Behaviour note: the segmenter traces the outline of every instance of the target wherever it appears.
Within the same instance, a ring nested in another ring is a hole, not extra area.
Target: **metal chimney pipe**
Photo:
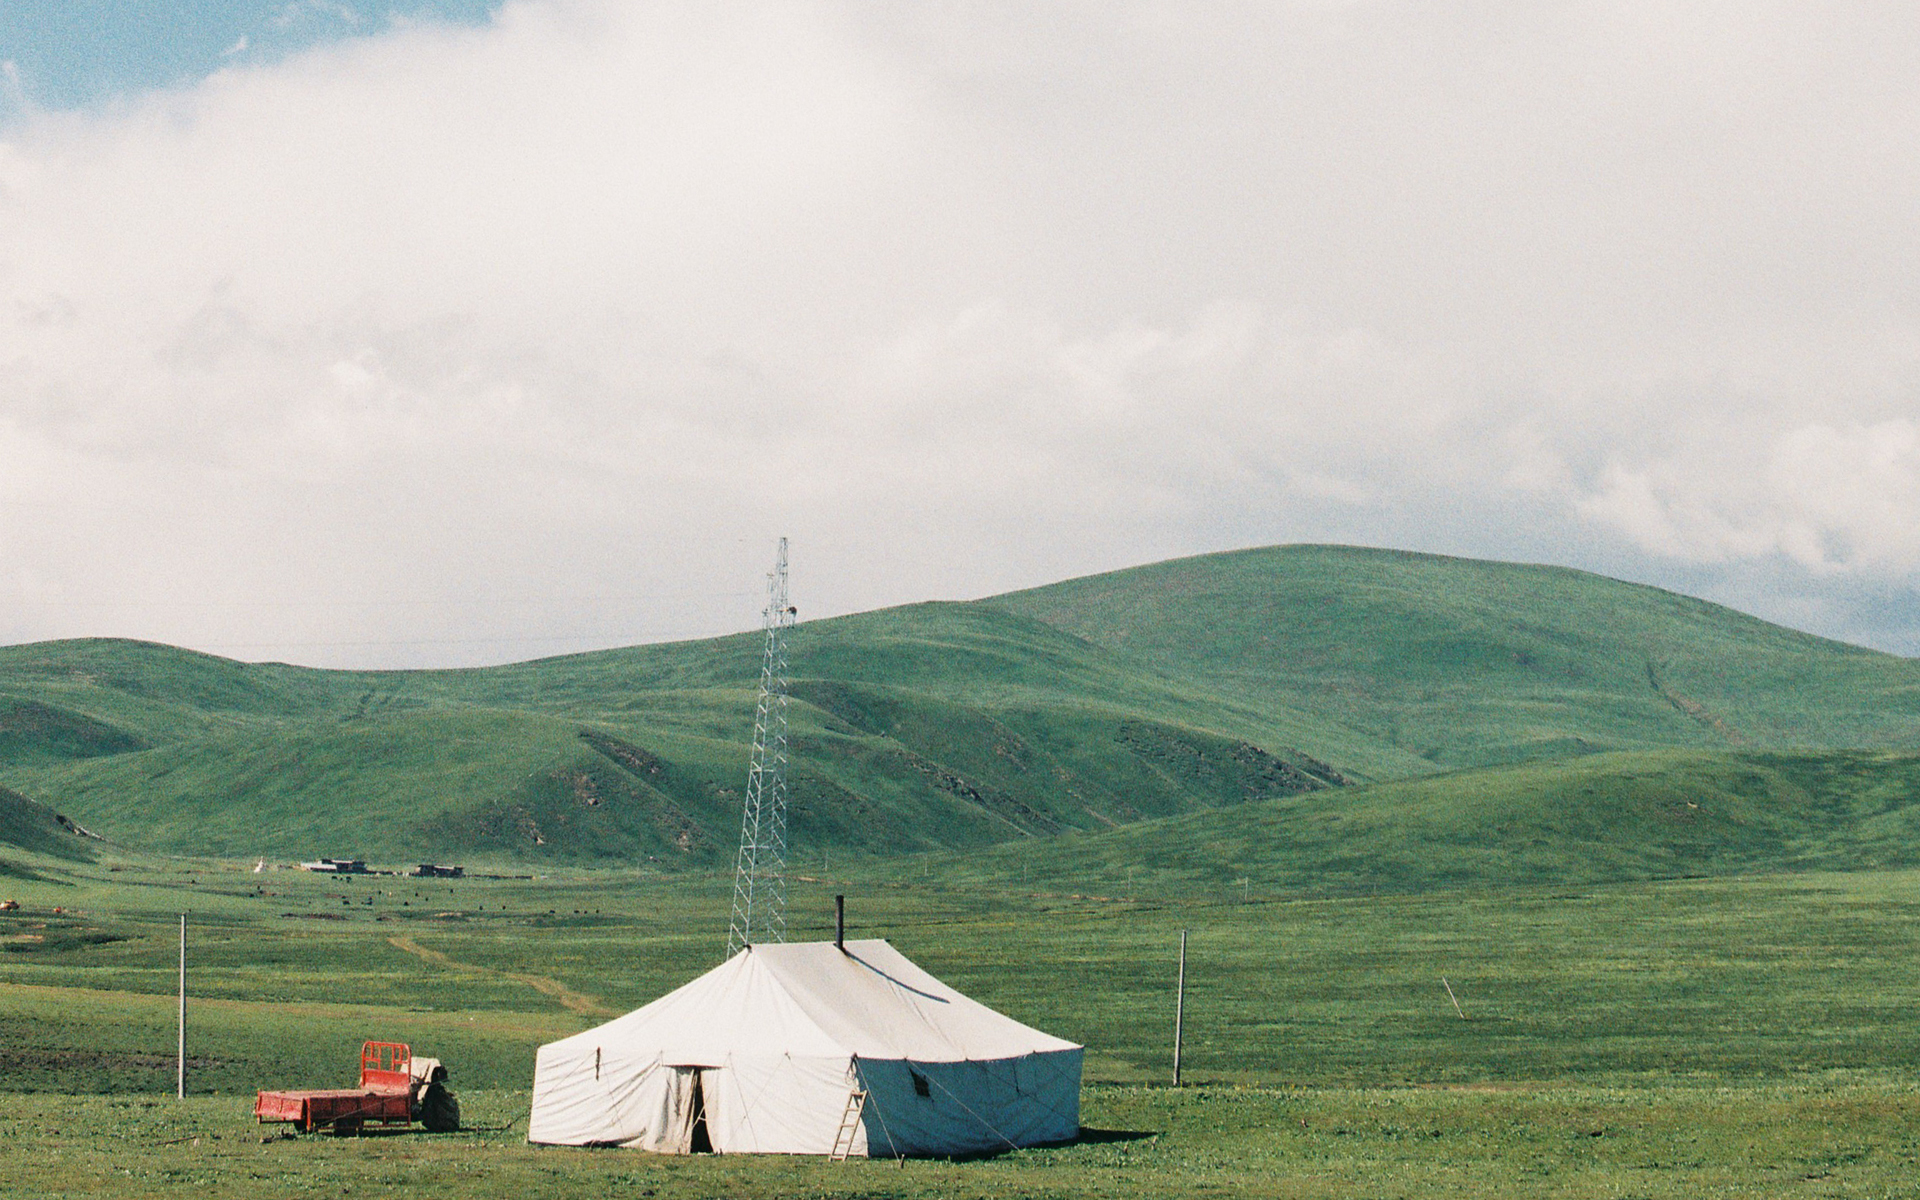
[[[835,926],[836,930],[835,941],[836,948],[844,952],[845,926],[845,894],[835,894]]]

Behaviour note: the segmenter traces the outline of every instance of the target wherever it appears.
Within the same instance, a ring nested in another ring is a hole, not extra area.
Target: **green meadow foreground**
[[[514,1132],[262,1140],[242,1098],[194,1098],[186,1102],[33,1096],[10,1100],[0,1123],[9,1196],[93,1195],[227,1197],[417,1194],[468,1197],[777,1195],[834,1197],[1441,1196],[1913,1196],[1920,1097],[1905,1087],[1826,1084],[1811,1086],[1475,1089],[1088,1088],[1084,1106],[1091,1136],[1078,1146],[1018,1151],[985,1160],[848,1161],[775,1156],[675,1157],[526,1146]],[[486,1091],[462,1096],[473,1117],[498,1127],[524,1108],[526,1093]]]
[[[1140,870],[1131,890],[1073,895],[1030,867],[1028,886],[962,886],[935,861],[900,862],[886,872],[796,883],[794,938],[826,936],[831,893],[847,893],[857,933],[886,936],[931,971],[1012,1016],[1088,1045],[1083,1143],[968,1162],[850,1163],[751,1157],[677,1159],[524,1145],[524,1107],[535,1046],[645,1002],[715,963],[723,941],[727,878],[587,872],[530,880],[327,879],[224,863],[125,858],[6,882],[23,909],[0,917],[0,1173],[8,1195],[293,1195],[422,1191],[446,1195],[1407,1195],[1920,1195],[1920,1007],[1913,1004],[1920,942],[1920,872],[1785,875],[1327,898],[1264,895],[1252,880],[1227,892]],[[345,1084],[365,1037],[402,1039],[449,1062],[472,1130],[459,1134],[281,1138],[249,1117],[255,1088]],[[175,912],[190,913],[190,1098],[172,1099]],[[1185,1089],[1168,1089],[1173,953],[1179,929],[1191,929]]]

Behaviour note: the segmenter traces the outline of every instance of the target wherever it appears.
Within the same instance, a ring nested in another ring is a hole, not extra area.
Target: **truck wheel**
[[[422,1099],[420,1119],[423,1126],[429,1132],[453,1132],[459,1129],[460,1114],[457,1096],[442,1084],[434,1083],[428,1087]]]

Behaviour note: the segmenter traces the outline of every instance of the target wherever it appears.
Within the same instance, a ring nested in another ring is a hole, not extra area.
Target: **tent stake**
[[[845,928],[845,894],[835,894],[835,926],[836,930],[835,941],[836,948],[844,952]]]

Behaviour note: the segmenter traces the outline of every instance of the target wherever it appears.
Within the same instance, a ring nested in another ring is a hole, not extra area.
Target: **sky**
[[[920,600],[963,599],[1186,554],[1289,542],[1343,542],[1574,566],[1690,592],[1820,634],[1920,654],[1920,15],[1903,3],[1383,0],[661,3],[633,0],[173,4],[48,0],[0,7],[0,638],[143,637],[243,658],[341,666],[459,666],[752,628],[776,538],[792,538],[794,598],[803,619]]]

